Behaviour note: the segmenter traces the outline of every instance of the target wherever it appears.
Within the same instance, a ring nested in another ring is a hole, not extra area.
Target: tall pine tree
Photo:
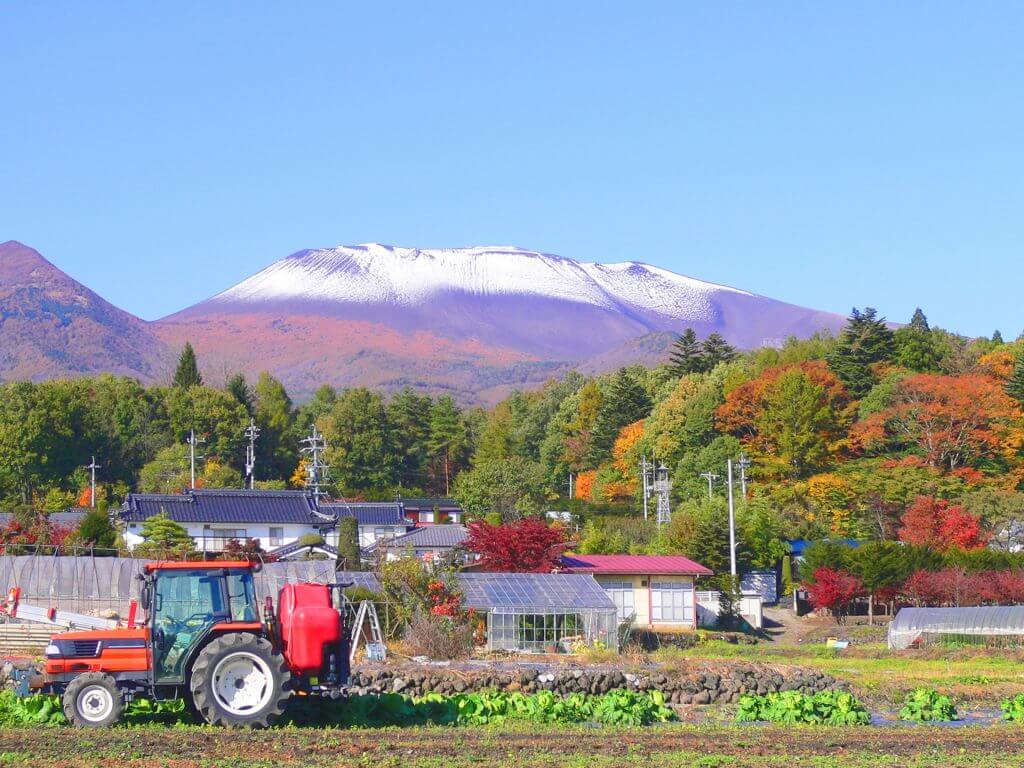
[[[992,335],[991,340],[993,344],[1003,344],[1004,342],[1001,332],[997,328]]]
[[[179,358],[172,382],[172,386],[186,389],[194,386],[198,386],[202,385],[202,378],[199,372],[195,352],[190,342],[186,342]]]
[[[713,370],[719,363],[733,361],[738,356],[735,348],[728,344],[720,334],[713,332],[704,341],[701,348],[701,369],[705,371]]]
[[[895,352],[895,337],[883,318],[879,318],[875,309],[869,307],[862,312],[854,308],[841,334],[833,351],[828,357],[829,366],[855,398],[863,397],[876,383],[871,366],[880,362],[891,360]]]
[[[247,412],[251,415],[253,411],[253,393],[245,378],[244,374],[239,372],[233,375],[227,382],[224,389],[235,398],[240,403],[245,407]]]
[[[1024,407],[1024,350],[1018,354],[1013,371],[1009,380],[1006,385],[1005,390],[1008,394]]]
[[[673,376],[680,377],[692,373],[701,371],[703,363],[701,356],[701,348],[695,332],[692,328],[687,328],[674,342],[670,356],[669,369]]]
[[[616,438],[623,427],[647,416],[651,408],[651,401],[643,386],[627,368],[621,368],[615,375],[602,402],[594,424],[589,460],[594,467],[601,464],[609,457]]]

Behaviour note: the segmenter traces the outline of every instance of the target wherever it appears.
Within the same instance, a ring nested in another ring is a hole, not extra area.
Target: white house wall
[[[211,524],[207,526],[201,523],[188,523],[183,525],[194,540],[198,549],[202,550],[204,546],[207,551],[221,551],[225,538],[232,538],[232,531],[244,529],[246,538],[259,539],[263,549],[268,550],[294,543],[304,535],[320,533],[314,525],[282,524],[278,525],[264,524]],[[359,542],[361,547],[371,546],[376,541],[379,533],[391,537],[407,533],[406,526],[359,526]],[[124,532],[125,543],[130,551],[143,541],[141,534],[143,523],[128,523]],[[325,543],[337,546],[338,534],[335,529],[324,534]],[[281,529],[281,536],[271,543],[270,528]]]

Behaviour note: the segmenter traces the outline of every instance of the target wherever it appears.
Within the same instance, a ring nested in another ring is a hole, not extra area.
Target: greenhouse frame
[[[904,608],[899,611],[888,627],[888,645],[890,649],[897,650],[943,643],[962,645],[1024,646],[1024,606],[976,606],[972,607],[930,608]]]
[[[534,652],[569,652],[579,645],[599,645],[618,651],[618,625],[617,610],[611,598],[590,574],[461,573],[459,579],[466,606],[486,616],[488,650],[500,650]]]

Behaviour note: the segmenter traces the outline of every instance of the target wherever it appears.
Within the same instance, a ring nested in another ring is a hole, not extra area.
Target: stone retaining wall
[[[614,689],[659,690],[674,704],[703,704],[736,702],[743,693],[763,694],[787,690],[796,690],[809,695],[825,690],[845,689],[845,685],[826,674],[795,668],[783,670],[754,666],[742,666],[719,671],[703,671],[684,673],[666,670],[632,671],[620,670],[570,669],[549,671],[527,668],[514,672],[462,672],[451,670],[427,670],[411,667],[355,670],[351,681],[355,693],[400,693],[417,697],[431,691],[447,694],[493,689],[529,692],[551,690],[563,695],[574,693],[602,694]]]

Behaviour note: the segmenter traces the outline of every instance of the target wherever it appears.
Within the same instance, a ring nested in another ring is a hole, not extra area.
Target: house
[[[86,508],[74,507],[68,510],[53,512],[46,514],[45,516],[51,525],[74,529],[78,527],[92,509]],[[14,514],[9,512],[0,512],[0,528],[6,528],[14,519]]]
[[[413,526],[402,514],[401,504],[395,503],[318,503],[313,495],[301,490],[287,491],[222,489],[190,489],[181,494],[129,494],[118,514],[129,550],[142,542],[141,529],[148,518],[161,513],[183,526],[193,538],[197,549],[204,552],[221,552],[229,540],[257,539],[265,551],[280,557],[298,556],[310,550],[310,545],[301,542],[304,536],[319,536],[323,538],[322,554],[336,553],[338,537],[337,522],[341,517],[352,516],[358,520],[360,546],[370,546],[380,538],[392,538],[407,532]]]
[[[632,619],[634,627],[671,630],[697,628],[695,578],[712,575],[711,570],[683,556],[629,555],[564,555],[562,559],[562,569],[567,573],[592,574],[614,603],[620,620]]]
[[[402,505],[406,517],[416,526],[422,526],[447,523],[462,524],[464,514],[460,505],[454,499],[442,497],[419,497],[409,498],[399,497],[395,500]]]
[[[394,539],[408,532],[415,523],[406,516],[401,502],[320,502],[319,509],[332,515],[339,521],[346,517],[356,517],[359,530],[359,547],[364,548],[369,547],[378,541],[384,539]]]
[[[429,563],[448,556],[465,542],[468,536],[468,531],[464,526],[451,524],[432,525],[416,528],[395,538],[377,542],[365,550],[365,554],[371,558],[385,551],[389,560],[397,559],[409,553],[422,560]]]

